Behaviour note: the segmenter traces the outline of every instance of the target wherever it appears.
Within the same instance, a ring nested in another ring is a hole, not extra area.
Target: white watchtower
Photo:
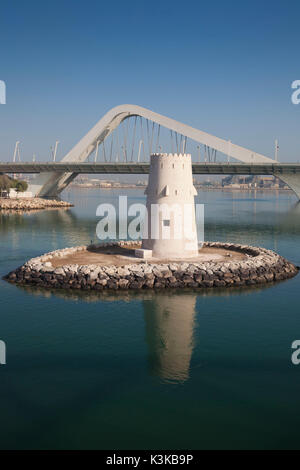
[[[191,154],[169,154],[162,153],[151,155],[148,187],[145,192],[147,196],[148,226],[148,236],[142,239],[142,250],[152,250],[152,256],[157,258],[180,259],[194,257],[198,255],[198,246],[194,198],[197,192],[193,184]]]

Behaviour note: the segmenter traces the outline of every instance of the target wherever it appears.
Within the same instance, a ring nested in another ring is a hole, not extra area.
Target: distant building
[[[28,198],[32,198],[33,196],[32,192],[30,191],[19,192],[12,188],[11,189],[10,187],[9,192],[7,192],[7,196],[3,196],[5,197],[14,198],[12,199],[18,198],[16,199]]]
[[[272,176],[264,176],[259,178],[259,186],[262,187],[267,188],[271,188],[274,184],[274,177]]]
[[[230,189],[264,189],[262,188],[271,189],[278,189],[287,187],[280,179],[274,176],[256,176],[252,175],[248,176],[233,175],[222,178],[222,187],[226,189],[226,188]]]

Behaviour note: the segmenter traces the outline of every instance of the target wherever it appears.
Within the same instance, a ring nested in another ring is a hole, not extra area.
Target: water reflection
[[[0,211],[0,227],[2,236],[6,235],[14,238],[15,242],[13,246],[16,250],[24,244],[24,232],[32,237],[25,240],[30,246],[34,239],[34,246],[37,247],[41,246],[41,252],[50,251],[57,248],[64,243],[64,246],[87,244],[93,238],[95,229],[95,220],[83,220],[78,217],[76,211],[64,208],[52,208],[40,211],[20,212],[8,213],[4,211]],[[43,239],[47,238],[47,246],[42,246]]]
[[[201,191],[197,198],[197,202],[206,204],[205,213],[205,234],[207,240],[217,240],[234,242],[243,240],[247,243],[254,245],[262,244],[266,238],[274,240],[270,248],[275,250],[277,238],[282,234],[287,235],[293,235],[300,230],[300,204],[294,204],[292,199],[285,194],[280,197],[270,193],[265,195],[265,199],[259,198],[259,204],[255,207],[256,199],[252,196],[247,198],[245,194],[239,192],[235,193],[209,192],[209,199],[205,192]],[[51,209],[38,212],[22,213],[6,213],[0,210],[0,227],[1,235],[14,235],[14,249],[21,249],[24,243],[30,248],[34,246],[33,257],[38,251],[42,253],[66,246],[87,244],[97,239],[95,230],[98,220],[96,216],[97,205],[101,202],[109,202],[118,205],[118,192],[89,192],[87,198],[79,191],[73,190],[71,199],[75,207],[67,209]],[[129,195],[128,204],[142,200],[139,191],[124,192],[123,195]]]
[[[55,228],[58,231],[65,226],[70,224],[76,226],[77,218],[75,212],[67,208],[47,208],[47,209],[31,211],[13,211],[0,210],[0,220],[1,232],[10,231],[15,231],[41,225],[46,230]]]
[[[96,302],[111,302],[118,301],[131,302],[136,300],[145,301],[153,301],[156,297],[173,296],[186,296],[194,293],[198,297],[230,297],[236,295],[249,295],[270,288],[277,283],[267,283],[269,284],[238,287],[224,288],[215,288],[199,289],[195,288],[175,289],[164,289],[120,290],[119,291],[111,290],[95,291],[87,290],[47,288],[34,286],[14,285],[13,287],[21,290],[30,295],[41,296],[47,298],[55,297],[63,299],[67,301],[81,301],[89,303]],[[284,280],[280,283],[288,282]]]
[[[182,383],[188,380],[190,375],[190,366],[194,345],[194,336],[197,298],[212,296],[227,296],[251,294],[269,288],[274,284],[270,284],[263,286],[244,288],[210,289],[161,290],[127,291],[104,291],[100,292],[63,290],[32,287],[16,286],[30,295],[49,297],[54,296],[73,301],[98,302],[125,302],[140,301],[144,312],[145,328],[145,338],[148,349],[148,365],[151,374],[168,383]]]
[[[297,201],[286,213],[282,214],[280,221],[280,226],[284,229],[288,231],[290,233],[296,232],[298,234],[300,231],[300,201]]]
[[[152,302],[143,301],[146,332],[146,341],[149,349],[149,364],[151,373],[166,381],[172,381],[181,382],[186,381],[189,377],[189,372],[190,364],[193,348],[193,333],[195,321],[196,305],[197,294],[189,294],[187,295],[165,295],[155,296]]]

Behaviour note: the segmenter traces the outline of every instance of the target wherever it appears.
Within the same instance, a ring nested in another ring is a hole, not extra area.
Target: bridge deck
[[[145,174],[149,173],[149,163],[54,163],[47,162],[43,163],[35,163],[25,162],[23,163],[0,163],[0,173],[41,173],[50,172],[67,173],[90,174]],[[292,174],[300,174],[300,163],[279,163],[275,164],[263,163],[248,164],[240,163],[193,163],[193,174],[199,174],[230,175],[234,174],[247,175],[269,175]]]

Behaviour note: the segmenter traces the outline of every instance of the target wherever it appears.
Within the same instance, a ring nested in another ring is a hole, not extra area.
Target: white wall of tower
[[[148,239],[144,239],[142,245],[144,249],[149,249],[153,251],[153,256],[161,258],[182,258],[195,257],[198,253],[198,246],[194,202],[194,198],[197,193],[193,184],[191,154],[152,154],[150,161],[150,169],[148,186],[146,190],[147,199],[148,221]],[[170,210],[170,216],[160,212],[159,219],[151,217],[151,212],[153,216],[153,204],[163,205]],[[183,217],[182,222],[182,230],[180,238],[174,235],[175,228],[178,221],[178,213],[172,210],[175,204],[179,209]],[[193,234],[191,239],[184,231],[184,225],[186,229],[190,227]],[[170,238],[165,240],[164,235],[169,229],[170,233]],[[169,227],[164,225],[169,219]],[[152,236],[155,231],[157,239]],[[191,210],[186,210],[189,205]]]

